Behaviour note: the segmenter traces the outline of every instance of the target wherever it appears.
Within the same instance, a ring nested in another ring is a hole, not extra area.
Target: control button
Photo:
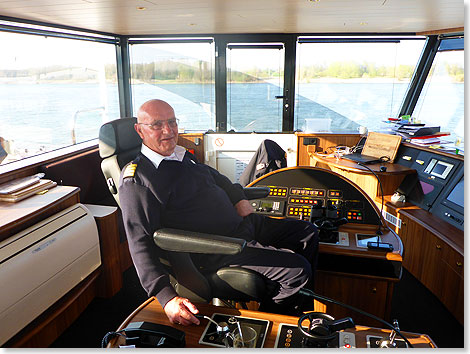
[[[355,339],[355,335],[354,333],[346,332],[339,332],[339,347],[342,348],[355,348],[356,346]]]

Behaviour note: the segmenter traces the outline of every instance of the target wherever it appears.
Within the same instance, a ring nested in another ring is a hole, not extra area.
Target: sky
[[[37,36],[0,32],[0,40],[3,48],[15,48],[11,50],[2,51],[0,58],[0,69],[19,70],[35,67],[39,67],[66,63],[73,66],[78,65],[92,68],[97,66],[101,67],[103,63],[115,63],[116,59],[116,55],[114,45],[103,45],[99,43],[77,40],[72,41],[66,39],[50,37]]]
[[[73,66],[94,67],[102,67],[103,63],[115,63],[115,46],[85,41],[70,40],[58,38],[26,35],[4,32],[0,32],[0,40],[4,48],[14,48],[14,50],[4,51],[0,57],[0,69],[10,69],[19,70],[29,68],[68,63]],[[396,63],[408,65],[415,65],[420,55],[425,41],[415,40],[409,40],[398,43],[313,43],[300,44],[298,50],[301,65],[323,64],[346,59],[350,61],[362,62],[366,61],[375,63],[379,65],[392,66]],[[153,62],[157,54],[167,57],[190,57],[197,60],[214,61],[210,54],[213,50],[213,44],[199,43],[182,45],[176,44],[161,44],[131,45],[131,57],[138,62]],[[272,49],[262,49],[236,50],[228,50],[228,66],[232,65],[233,69],[242,71],[252,68],[255,63],[260,67],[276,70],[284,65],[283,51]],[[453,54],[447,57],[452,61]]]

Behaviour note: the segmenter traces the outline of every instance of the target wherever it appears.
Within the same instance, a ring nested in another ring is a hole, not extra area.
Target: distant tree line
[[[446,64],[446,70],[449,75],[453,77],[455,81],[464,83],[464,67],[462,67],[457,64]]]
[[[414,68],[412,65],[384,66],[377,66],[373,63],[367,63],[361,64],[351,61],[346,62],[334,62],[328,65],[313,65],[304,67],[299,74],[301,81],[308,81],[309,79],[324,78],[337,78],[344,79],[367,78],[396,78],[400,80],[411,78]]]
[[[211,70],[210,63],[203,61],[198,61],[191,65],[170,61],[161,61],[157,62],[136,64],[131,64],[131,72],[132,78],[146,82],[155,81],[195,82],[196,83],[209,81],[213,79],[213,75]]]
[[[327,78],[351,79],[360,78],[396,78],[400,80],[410,79],[414,69],[414,65],[378,66],[372,63],[365,63],[361,64],[351,61],[345,62],[334,62],[328,65],[317,65],[303,66],[299,73],[299,80],[304,83],[314,79]],[[213,74],[209,63],[205,61],[198,61],[190,65],[171,61],[150,62],[152,63],[131,64],[131,72],[132,78],[145,82],[165,81],[170,82],[187,82],[196,83],[213,81]],[[253,68],[244,72],[232,70],[229,74],[227,79],[232,82],[260,82],[264,80],[278,77],[284,73],[278,70]],[[0,77],[8,78],[23,77],[34,77],[39,79],[41,75],[72,68],[64,66],[55,65],[51,66],[16,70],[0,69]],[[455,82],[464,82],[464,68],[457,64],[446,64],[445,69]],[[105,66],[105,75],[107,80],[116,81],[116,65],[110,64]]]
[[[57,65],[52,65],[54,66],[40,67],[30,68],[26,69],[16,70],[8,69],[0,70],[0,77],[14,78],[15,77],[35,77],[39,78],[40,75],[63,70],[68,69],[69,67]]]

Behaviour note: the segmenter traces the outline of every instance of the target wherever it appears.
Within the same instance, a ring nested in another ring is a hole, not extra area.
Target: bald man
[[[269,218],[255,213],[245,196],[241,184],[234,184],[216,170],[197,161],[193,155],[177,144],[178,134],[178,120],[172,107],[163,100],[154,99],[144,103],[138,110],[135,129],[142,139],[142,148],[138,156],[123,169],[120,180],[119,193],[122,212],[130,252],[141,283],[148,295],[156,297],[171,322],[186,325],[199,324],[199,320],[193,315],[198,313],[197,307],[186,298],[179,297],[171,285],[168,273],[158,258],[165,253],[154,244],[152,236],[156,230],[165,227],[243,238],[248,242],[241,254],[230,256],[208,255],[194,255],[193,260],[201,267],[217,269],[224,266],[237,266],[253,270],[263,275],[276,285],[271,301],[272,309],[294,306],[295,295],[311,278],[318,251],[318,237],[316,228],[310,223],[298,220]]]

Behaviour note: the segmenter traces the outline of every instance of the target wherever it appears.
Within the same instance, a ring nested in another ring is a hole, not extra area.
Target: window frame
[[[141,44],[156,44],[201,43],[214,43],[215,41],[214,36],[208,35],[189,35],[172,35],[158,36],[152,35],[130,36],[123,36],[121,37],[127,47],[121,50],[122,54],[122,60],[121,64],[123,68],[123,74],[127,75],[123,79],[127,86],[123,89],[123,95],[125,94],[127,98],[122,112],[121,110],[121,117],[132,117],[134,110],[132,94],[131,59],[130,45]],[[216,98],[215,96],[214,105],[214,112],[217,109]],[[215,76],[214,79],[214,87],[215,85]],[[218,89],[215,86],[214,90]],[[214,96],[217,94],[214,91]]]
[[[115,46],[116,50],[116,60],[117,70],[119,70],[119,59],[117,55],[120,45],[120,37],[111,33],[88,30],[71,26],[55,25],[44,22],[20,19],[4,16],[0,16],[0,32],[15,33],[28,35],[66,39],[111,44]],[[4,165],[0,165],[0,181],[14,173],[29,171],[35,171],[38,166],[92,150],[97,148],[98,140],[98,138],[88,140],[72,145],[59,148],[46,152],[24,158]],[[118,75],[118,85],[119,103],[121,106],[121,91],[125,88]]]
[[[385,33],[381,34],[355,34],[352,33],[348,34],[333,34],[311,35],[299,35],[297,38],[296,45],[304,43],[382,43],[397,43],[403,40],[423,40],[424,35],[404,33],[398,34],[389,34]],[[414,82],[419,71],[418,68],[424,59],[426,59],[428,54],[426,50],[429,38],[426,38],[424,47],[420,57],[417,63],[406,92],[401,103],[398,116],[402,116],[402,113],[404,105],[409,100],[409,96],[412,95],[415,89]],[[292,125],[294,128],[295,118],[293,115],[292,120]],[[295,82],[294,90],[297,87]],[[294,61],[298,61],[296,57]]]
[[[243,43],[264,42],[283,42],[285,47],[284,90],[284,106],[282,124],[282,133],[294,133],[294,103],[295,99],[296,55],[297,40],[302,37],[313,36],[320,38],[330,36],[336,36],[339,41],[350,41],[355,37],[373,36],[377,38],[388,37],[419,36],[415,33],[333,33],[292,33],[288,34],[276,33],[274,34],[175,34],[171,38],[178,38],[189,37],[193,38],[204,37],[213,37],[215,44],[215,97],[216,131],[222,133],[227,131],[227,94],[226,47],[229,42]],[[150,35],[130,36],[90,30],[69,26],[52,24],[45,22],[28,20],[4,16],[0,16],[0,31],[5,31],[35,35],[48,36],[54,36],[62,38],[110,43],[115,44],[120,113],[121,117],[131,117],[133,112],[132,105],[130,73],[129,40],[161,39],[169,35]],[[458,36],[463,37],[464,33],[460,32],[449,35],[426,35],[427,41],[417,65],[400,110],[400,115],[411,114],[416,104],[433,61],[442,40]],[[60,157],[65,157],[95,148],[98,139],[59,149],[0,166],[0,177],[4,178],[4,173],[37,166],[47,161],[54,161]]]

